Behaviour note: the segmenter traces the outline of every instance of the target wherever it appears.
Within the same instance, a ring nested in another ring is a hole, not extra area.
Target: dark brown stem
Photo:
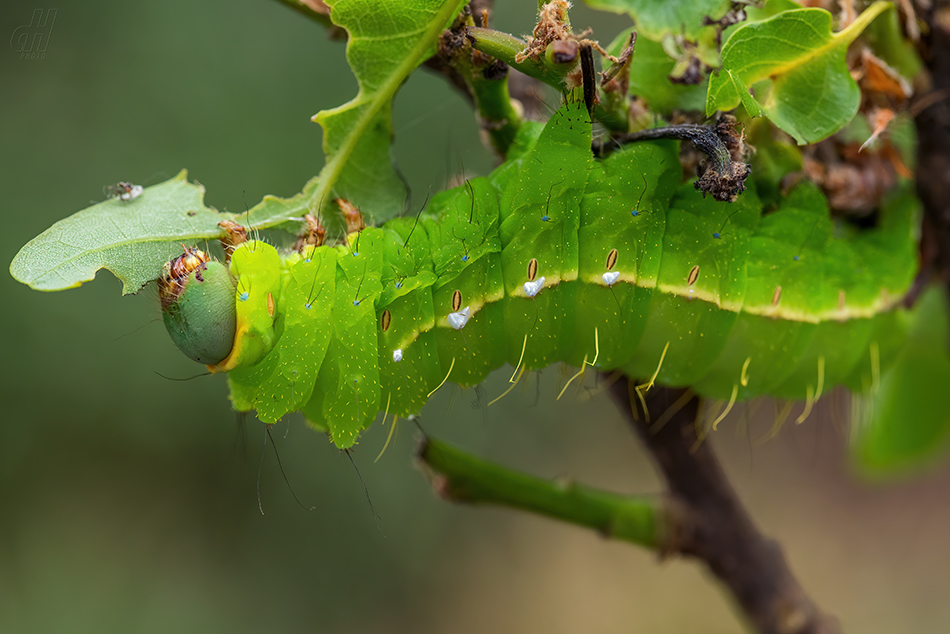
[[[734,202],[740,193],[745,190],[745,182],[751,170],[743,160],[745,149],[741,135],[735,131],[734,121],[728,118],[724,118],[714,125],[686,124],[673,125],[641,130],[637,132],[613,136],[607,142],[595,142],[592,147],[596,155],[603,155],[615,146],[647,140],[670,139],[689,141],[698,150],[707,155],[709,160],[704,171],[694,185],[704,196],[709,192],[717,201]]]
[[[667,482],[669,495],[687,511],[682,515],[693,519],[673,532],[677,539],[667,545],[669,553],[692,556],[702,561],[728,588],[752,625],[759,634],[831,634],[841,631],[836,621],[821,612],[806,594],[792,573],[778,544],[760,533],[727,480],[709,442],[698,442],[695,423],[698,401],[692,400],[659,429],[653,428],[642,411],[636,398],[631,398],[633,386],[621,379],[611,389],[638,435],[653,457]],[[662,413],[685,392],[666,388],[651,391],[647,401],[650,411]]]

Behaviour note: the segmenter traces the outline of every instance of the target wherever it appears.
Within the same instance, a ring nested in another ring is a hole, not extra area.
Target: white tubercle
[[[618,280],[620,275],[619,271],[609,271],[604,273],[602,277],[605,284],[609,287],[613,285]]]
[[[461,330],[468,322],[470,317],[470,307],[466,306],[465,308],[457,312],[449,313],[447,317],[450,326],[457,330]]]
[[[394,362],[400,362],[403,358],[403,351],[400,349],[395,349],[393,352],[393,358]]]
[[[526,295],[532,298],[536,296],[539,291],[543,288],[545,282],[545,278],[543,276],[533,281],[526,282],[523,287]]]

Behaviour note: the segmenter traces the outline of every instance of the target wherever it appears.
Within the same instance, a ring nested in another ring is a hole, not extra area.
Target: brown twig
[[[687,124],[672,125],[641,130],[637,132],[613,136],[606,142],[596,142],[591,146],[595,154],[603,155],[614,147],[645,140],[670,139],[684,140],[692,143],[695,148],[707,155],[710,159],[694,185],[705,196],[709,192],[716,200],[733,203],[746,187],[745,182],[751,171],[750,166],[743,161],[746,150],[742,135],[735,129],[735,121],[729,117],[725,117],[713,125]]]
[[[695,399],[681,409],[660,429],[652,429],[645,416],[630,407],[640,408],[636,398],[631,399],[631,385],[621,379],[610,388],[638,435],[653,457],[668,485],[668,494],[686,511],[679,516],[690,520],[670,532],[672,539],[667,545],[667,553],[687,555],[701,560],[727,587],[757,632],[764,634],[831,634],[841,631],[836,621],[821,612],[806,594],[792,573],[778,544],[760,533],[727,480],[708,442],[697,442],[695,421],[698,405]],[[652,391],[647,401],[650,410],[661,413],[680,397],[684,391],[664,388]]]

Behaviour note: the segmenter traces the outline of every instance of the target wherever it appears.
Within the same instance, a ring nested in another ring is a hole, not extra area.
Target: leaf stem
[[[670,529],[679,510],[669,499],[655,496],[626,496],[589,487],[569,481],[545,480],[483,460],[437,440],[424,439],[417,452],[417,457],[437,492],[446,500],[472,504],[494,504],[532,512],[596,530],[604,536],[663,551],[670,540]]]
[[[440,37],[437,59],[448,68],[441,70],[456,83],[460,83],[476,108],[480,125],[495,150],[502,156],[506,155],[509,147],[513,143],[522,122],[522,114],[512,101],[508,87],[509,68],[505,63],[473,48],[467,30],[474,27],[473,15],[467,10],[461,13],[453,26]]]
[[[527,43],[509,34],[491,29],[471,26],[466,29],[466,35],[473,48],[497,59],[530,77],[540,80],[560,91],[564,90],[564,78],[573,67],[567,68],[556,68],[545,63],[542,58],[538,59],[527,58],[522,61],[516,61],[516,56],[529,47]]]

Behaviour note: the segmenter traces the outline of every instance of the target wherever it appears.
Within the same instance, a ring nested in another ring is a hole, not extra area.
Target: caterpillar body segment
[[[384,232],[384,255],[381,275],[382,289],[376,313],[380,316],[378,340],[378,359],[381,385],[391,386],[386,400],[394,412],[419,411],[427,399],[427,394],[432,388],[425,379],[441,372],[434,335],[435,315],[431,289],[437,279],[430,254],[428,234],[425,230],[416,230],[419,223],[415,218],[398,218],[386,224]],[[406,349],[412,346],[417,371],[409,373],[400,365]],[[396,320],[392,320],[392,314],[398,315]],[[428,292],[418,292],[421,288]]]
[[[467,386],[481,382],[487,373],[505,363],[504,327],[500,300],[504,298],[499,221],[498,191],[488,178],[470,180],[468,185],[433,197],[422,223],[429,237],[436,280],[431,289],[436,329],[435,352],[440,360],[441,372],[430,385],[433,390],[447,375],[454,382]],[[401,417],[418,412],[396,413]]]
[[[272,270],[261,279],[280,280],[272,324],[275,340],[269,353],[256,363],[227,368],[236,409],[256,409],[266,423],[299,408],[340,447],[349,447],[383,407],[397,418],[413,415],[446,380],[470,387],[507,362],[519,373],[562,361],[580,368],[591,364],[672,386],[690,386],[701,395],[733,402],[765,395],[812,401],[839,383],[858,390],[871,388],[900,347],[908,327],[908,312],[894,308],[909,288],[916,270],[917,207],[912,196],[896,196],[884,207],[879,227],[847,235],[832,225],[821,193],[804,183],[765,215],[753,188],[730,204],[703,198],[683,179],[674,141],[639,143],[596,162],[590,155],[590,123],[582,104],[565,104],[538,135],[533,127],[515,145],[514,157],[488,176],[434,196],[424,214],[349,234],[346,246],[309,248],[302,254],[259,262]],[[246,275],[238,266],[238,294]],[[235,250],[235,257],[255,243],[246,243]]]
[[[663,243],[667,225],[667,209],[682,180],[677,144],[668,140],[630,147],[593,164],[582,202],[578,241],[579,245],[576,331],[572,347],[565,360],[578,367],[597,356],[598,368],[611,369],[621,367],[632,359],[643,340],[660,266]],[[599,345],[599,355],[593,351],[595,329],[604,345]],[[603,275],[609,272],[618,274],[613,284],[608,284]]]
[[[579,253],[578,229],[580,225],[581,204],[593,162],[589,115],[581,102],[562,107],[552,118],[553,125],[546,126],[532,152],[523,159],[522,169],[501,194],[500,209],[501,214],[500,235],[502,246],[501,258],[506,298],[504,316],[509,364],[532,369],[545,367],[556,360],[557,342],[572,340],[575,330],[575,303]],[[543,285],[533,284],[544,277]]]
[[[208,366],[211,371],[229,371],[236,368],[250,366],[259,362],[271,351],[277,341],[277,333],[274,327],[281,288],[281,258],[272,246],[256,240],[244,243],[241,249],[236,249],[231,255],[230,272],[236,281],[235,294],[236,329],[233,348],[228,356],[216,364]]]
[[[260,419],[265,422],[275,422],[288,411],[295,411],[303,407],[309,400],[333,335],[332,300],[336,294],[337,251],[332,249],[307,247],[302,254],[293,254],[276,264],[281,274],[282,286],[277,296],[276,344],[261,362],[229,371],[229,381],[233,406],[240,411],[256,410]],[[237,251],[248,250],[254,247],[243,245]]]
[[[330,298],[332,334],[310,401],[302,408],[307,420],[329,430],[337,446],[347,447],[355,443],[358,433],[374,419],[380,407],[380,385],[377,352],[378,317],[375,308],[381,293],[381,274],[384,248],[383,231],[378,228],[369,228],[349,235],[348,244],[332,248],[336,255],[335,295]]]

